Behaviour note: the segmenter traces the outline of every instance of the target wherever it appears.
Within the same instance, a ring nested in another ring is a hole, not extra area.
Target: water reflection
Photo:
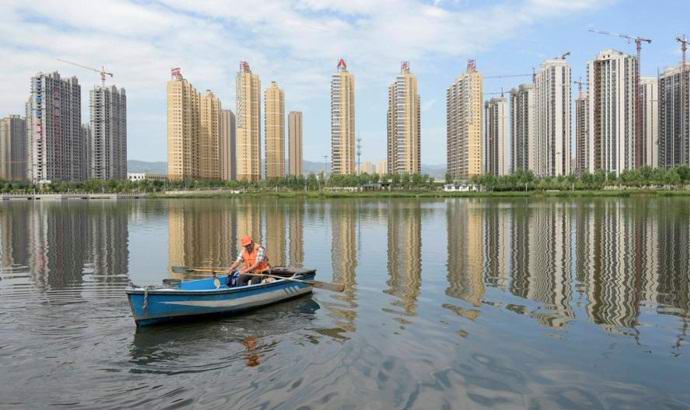
[[[167,265],[228,265],[237,254],[237,238],[246,233],[266,245],[273,265],[318,266],[323,278],[345,283],[346,292],[328,297],[323,306],[335,320],[331,334],[345,335],[356,330],[361,293],[358,289],[357,273],[381,262],[385,264],[385,275],[369,273],[366,281],[391,297],[385,308],[399,323],[419,314],[419,300],[428,276],[437,274],[437,259],[446,262],[445,295],[439,305],[465,318],[477,321],[485,304],[500,306],[532,318],[544,327],[565,328],[578,315],[608,332],[636,335],[644,310],[680,318],[678,340],[684,338],[690,301],[690,208],[684,198],[625,199],[535,200],[454,199],[441,202],[410,200],[363,201],[359,200],[314,201],[274,198],[252,200],[237,198],[225,200],[62,202],[27,202],[3,204],[0,214],[0,278],[27,277],[38,289],[58,289],[82,286],[85,280],[125,285],[130,268],[130,228],[146,226],[148,217],[167,218]],[[422,246],[434,259],[422,267]],[[370,249],[386,249],[373,260],[367,260]],[[447,231],[447,243],[439,239],[438,228]],[[373,234],[363,237],[362,228]],[[73,302],[81,295],[68,295]]]
[[[43,289],[60,289],[79,286],[84,282],[84,275],[98,282],[111,282],[126,283],[128,271],[128,216],[132,211],[131,207],[118,205],[112,202],[102,202],[90,205],[80,201],[54,202],[30,201],[11,204],[11,211],[6,208],[0,214],[0,271],[3,277],[13,277],[19,275],[29,275],[36,286]]]
[[[399,301],[393,304],[401,307],[406,315],[414,315],[416,311],[416,302],[420,292],[421,286],[422,258],[421,259],[422,245],[421,225],[422,213],[421,205],[418,201],[410,202],[404,202],[390,201],[387,205],[388,210],[387,229],[387,250],[388,288],[383,292],[397,297]]]

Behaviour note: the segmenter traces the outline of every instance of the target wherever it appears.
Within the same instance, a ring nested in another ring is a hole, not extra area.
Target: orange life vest
[[[251,252],[247,252],[246,248],[243,248],[242,252],[242,256],[244,264],[244,268],[247,269],[253,266],[256,262],[258,251],[261,246],[255,242],[253,248]],[[263,273],[269,269],[268,260],[265,250],[264,251],[264,260],[260,262],[256,268],[252,273]]]

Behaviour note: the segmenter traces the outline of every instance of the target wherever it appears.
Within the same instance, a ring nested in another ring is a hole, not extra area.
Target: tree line
[[[645,166],[638,169],[622,171],[618,176],[612,172],[597,171],[593,173],[586,172],[581,175],[573,175],[554,177],[537,177],[530,171],[518,170],[510,175],[498,176],[488,174],[472,177],[471,182],[488,191],[518,191],[541,190],[599,190],[607,188],[623,187],[631,188],[666,187],[679,187],[690,184],[690,166],[679,166],[671,168],[654,168]],[[452,180],[447,174],[447,181]]]
[[[116,180],[98,180],[94,179],[81,182],[71,182],[59,181],[49,184],[35,184],[25,181],[0,181],[0,193],[153,193],[184,190],[216,190],[225,189],[255,192],[270,191],[314,191],[349,188],[376,190],[380,189],[404,191],[431,191],[441,189],[441,185],[428,175],[408,174],[381,175],[375,174],[343,175],[327,175],[322,173],[303,176],[289,176],[258,181],[225,181],[203,180],[169,181],[148,180],[138,181]],[[477,186],[486,191],[528,191],[551,190],[599,190],[607,188],[626,187],[632,188],[661,187],[677,188],[690,184],[690,166],[679,166],[672,168],[659,168],[643,167],[639,169],[625,171],[618,175],[601,171],[579,175],[552,177],[537,177],[530,171],[519,170],[510,175],[500,176],[489,174],[472,177],[468,182]],[[447,173],[446,183],[457,182]]]

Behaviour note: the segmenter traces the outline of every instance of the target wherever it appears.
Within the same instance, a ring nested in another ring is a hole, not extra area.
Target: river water
[[[288,408],[690,408],[690,312],[690,198],[293,200],[268,198],[220,200],[45,201],[0,203],[0,409],[69,406],[77,408]],[[344,294],[315,289],[314,294],[236,317],[136,329],[123,291],[130,280],[138,285],[156,284],[172,276],[171,265],[227,265],[237,252],[237,238],[247,232],[265,245],[273,265],[286,264],[318,268],[317,279],[344,282]]]

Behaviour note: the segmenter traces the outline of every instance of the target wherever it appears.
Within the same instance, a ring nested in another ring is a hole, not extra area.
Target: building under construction
[[[124,87],[120,89],[116,87],[96,86],[90,92],[90,108],[91,112],[90,127],[90,134],[88,140],[89,153],[88,158],[89,178],[105,180],[116,179],[123,180],[127,178],[127,134],[126,95]]]

